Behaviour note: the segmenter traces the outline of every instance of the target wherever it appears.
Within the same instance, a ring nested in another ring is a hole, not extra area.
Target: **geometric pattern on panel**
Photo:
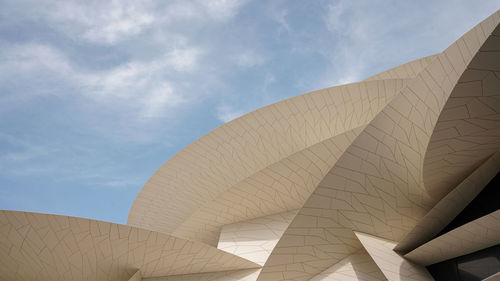
[[[197,274],[179,275],[151,278],[145,278],[141,280],[146,281],[255,281],[259,274],[261,269],[247,269],[245,270],[240,270],[220,272],[214,272]]]
[[[465,255],[483,249],[500,244],[500,210],[496,211],[454,229],[422,245],[405,255],[405,258],[416,262],[423,265],[429,265],[453,258]]]
[[[367,233],[392,241],[400,241],[425,215],[442,197],[427,191],[423,172],[424,158],[442,109],[444,108],[460,77],[483,44],[492,35],[499,22],[498,11],[467,33],[443,52],[439,54],[388,103],[356,138],[347,150],[339,159],[305,203],[275,248],[264,267],[258,280],[307,280],[362,248],[352,231]],[[472,163],[472,170],[477,166]],[[300,258],[294,253],[300,253]]]
[[[496,152],[482,164],[432,208],[418,223],[398,244],[395,248],[396,251],[407,253],[421,245],[431,240],[463,210],[483,189],[500,171],[500,152]]]
[[[87,219],[63,216],[11,211],[0,211],[0,275],[7,280],[129,280],[139,269],[142,278],[203,272],[224,271],[241,269],[258,268],[258,264],[198,242],[190,241],[165,234],[123,225]]]
[[[211,245],[216,246],[221,228],[226,225],[274,214],[296,210],[302,207],[303,203],[339,157],[361,130],[360,126],[316,144],[293,154],[263,169],[235,185],[230,189],[224,192],[212,201],[201,207],[186,220],[179,227],[173,234],[180,237],[184,237]]]
[[[384,80],[391,79],[403,79],[414,78],[421,72],[436,58],[437,54],[421,58],[404,64],[382,72],[365,79],[364,81]]]
[[[293,218],[298,211],[292,211],[250,220],[229,225],[224,226],[221,231],[219,241],[217,248],[222,250],[247,259],[260,265],[264,265],[269,255],[283,233],[286,229]]]
[[[433,279],[425,267],[412,263],[397,253],[392,250],[397,243],[362,233],[356,232],[355,234],[369,254],[384,274],[388,281],[402,281],[406,280],[411,281],[432,281]]]
[[[139,270],[133,275],[132,276],[128,281],[140,281],[142,280],[142,276],[140,270]]]
[[[176,281],[359,280],[433,280],[423,265],[471,253],[499,243],[499,211],[491,213],[434,238],[488,183],[500,169],[500,11],[496,11],[440,53],[410,62],[375,75],[360,82],[332,87],[297,96],[253,111],[221,126],[181,150],[154,173],[138,194],[130,210],[127,225],[63,216],[12,211],[0,211],[0,280],[124,280]]]
[[[500,28],[497,27],[473,57],[466,69],[461,76],[442,110],[428,146],[424,161],[424,176],[425,186],[429,193],[435,194],[440,198],[446,194],[466,177],[476,167],[493,153],[500,150],[500,60],[497,55],[500,50]]]
[[[307,198],[356,136],[360,133],[362,127],[358,127],[322,141],[287,157],[278,162],[272,164],[240,182],[224,192],[212,201],[201,207],[179,226],[173,234],[180,237],[184,237],[212,245],[217,245],[220,229],[225,225],[278,213],[299,209]]]
[[[387,280],[379,268],[364,248],[347,257],[331,267],[312,278],[311,281],[385,281]]]
[[[296,97],[264,107],[225,124],[197,140],[182,150],[163,165],[148,181],[138,195],[129,213],[128,224],[161,232],[170,233],[215,245],[217,240],[206,241],[197,232],[202,233],[213,225],[217,228],[223,225],[300,208],[305,200],[338,158],[359,132],[405,84],[406,79],[393,79],[356,83],[324,89]],[[269,184],[271,188],[261,189],[269,178],[278,182]],[[269,192],[282,185],[285,192]],[[237,199],[241,204],[227,203]],[[253,198],[247,198],[247,189]],[[292,182],[288,183],[286,179],[292,177]]]

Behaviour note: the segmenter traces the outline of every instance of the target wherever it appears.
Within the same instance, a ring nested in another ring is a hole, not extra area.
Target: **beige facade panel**
[[[248,269],[244,270],[230,271],[220,272],[216,272],[196,274],[179,275],[162,277],[152,278],[145,278],[141,280],[146,281],[255,281],[260,273],[260,269]]]
[[[368,81],[390,79],[407,79],[414,78],[424,69],[429,65],[429,63],[437,57],[437,54],[415,60],[396,67],[390,69],[369,77],[362,81]]]
[[[386,277],[388,281],[432,281],[434,280],[425,267],[414,263],[407,260],[394,251],[393,250],[396,245],[395,242],[390,241],[362,233],[356,232],[355,234],[371,257]]]
[[[136,270],[138,271],[136,273],[132,275],[128,281],[140,281],[142,280],[142,276],[140,270]]]
[[[485,20],[436,57],[424,70],[408,83],[368,125],[336,163],[305,204],[278,243],[264,267],[258,280],[308,280],[349,255],[359,250],[361,246],[352,231],[367,233],[392,241],[400,241],[434,205],[440,199],[427,191],[423,181],[423,160],[439,115],[460,77],[475,54],[500,22],[500,16],[498,12]],[[465,50],[460,46],[473,35],[476,41],[469,49]]]
[[[178,228],[173,234],[177,236],[186,238],[216,246],[220,231],[222,226],[251,219],[301,208],[306,200],[349,145],[361,131],[364,127],[359,127],[321,142],[305,149],[269,166],[237,184],[223,193],[214,200],[201,207]]]
[[[434,237],[460,213],[483,189],[488,183],[500,170],[500,152],[497,152],[489,158],[471,174],[460,184],[450,192],[427,213],[418,223],[398,244],[395,249],[400,252],[406,253],[429,241]]]
[[[405,255],[406,258],[423,265],[428,265],[432,264],[467,254],[489,247],[500,244],[500,210],[499,210],[475,220],[450,231],[422,245]]]
[[[453,61],[461,60],[468,64],[467,69],[461,75],[444,107],[440,112],[439,118],[431,138],[424,161],[424,183],[429,193],[438,198],[442,197],[463,180],[481,163],[493,153],[500,150],[500,25],[492,33],[486,40],[479,43],[476,34],[468,33],[457,42],[458,48],[448,56],[456,56]],[[489,31],[492,27],[484,23],[480,25],[482,31]],[[478,52],[476,51],[478,44],[482,44]],[[461,67],[464,63],[460,62],[460,66],[453,67]],[[474,57],[469,62],[470,56]]]
[[[254,262],[260,265],[264,265],[275,246],[290,223],[295,216],[298,210],[289,212],[267,216],[224,226],[221,232],[217,248],[230,253]]]
[[[432,239],[445,226],[478,194],[500,169],[500,11],[496,11],[439,54],[419,59],[370,77],[362,82],[328,88],[305,94],[264,107],[221,126],[186,147],[159,168],[140,191],[130,211],[127,226],[73,217],[0,210],[0,280],[69,280],[230,281],[433,280],[423,266],[473,252],[500,243],[500,210]]]
[[[221,126],[186,147],[161,167],[148,181],[137,196],[129,214],[128,224],[165,233],[172,233],[187,219],[202,206],[214,200],[225,191],[263,169],[313,145],[366,124],[373,118],[404,84],[404,79],[365,82],[333,87],[302,95],[264,107]]]
[[[311,281],[385,281],[387,280],[379,268],[364,248],[347,257],[331,267],[312,278]]]
[[[259,268],[257,264],[209,246],[164,234],[128,226],[93,220],[63,216],[11,211],[0,211],[0,277],[7,280],[129,280],[139,269],[143,279],[148,277],[254,268]]]

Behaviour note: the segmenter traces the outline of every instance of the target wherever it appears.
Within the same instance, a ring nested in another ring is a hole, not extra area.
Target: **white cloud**
[[[132,179],[128,178],[122,179],[124,178],[114,179],[107,179],[105,178],[101,180],[103,181],[92,183],[92,185],[100,186],[104,186],[109,188],[122,189],[139,186],[142,184],[141,180],[137,179]]]
[[[65,56],[54,48],[46,45],[33,43],[27,43],[29,44],[13,45],[1,49],[0,58],[1,63],[0,66],[0,71],[5,75],[16,73],[22,75],[23,73],[43,70],[63,74],[67,73],[71,71],[71,67]]]
[[[114,45],[118,42],[132,38],[151,28],[164,28],[165,24],[174,23],[179,20],[188,20],[192,22],[209,20],[216,21],[226,21],[236,16],[247,0],[174,0],[166,2],[147,0],[121,0],[99,1],[95,0],[87,1],[66,0],[53,2],[47,1],[31,3],[39,8],[34,12],[52,23],[53,28],[64,31],[68,36],[88,41],[94,44]]]
[[[16,44],[4,46],[0,50],[0,86],[19,90],[13,91],[5,91],[0,94],[0,111],[11,110],[15,104],[20,104],[31,99],[36,96],[45,95],[57,95],[58,89],[65,87],[73,75],[73,70],[71,64],[63,54],[50,46],[36,43],[28,43],[26,44]]]
[[[144,118],[156,118],[164,116],[167,110],[195,99],[193,96],[184,96],[179,94],[175,86],[169,79],[173,71],[195,71],[200,52],[198,48],[177,48],[151,61],[132,61],[118,65],[108,70],[93,72],[83,69],[70,62],[64,54],[52,46],[37,44],[27,44],[23,45],[14,45],[9,48],[4,48],[0,54],[0,81],[17,81],[17,83],[33,83],[35,91],[24,93],[22,98],[26,99],[33,95],[48,93],[52,95],[63,95],[74,94],[114,109]],[[67,92],[57,92],[54,84],[66,83],[76,90]],[[53,84],[47,84],[46,81],[53,81]],[[197,94],[188,92],[193,95]]]
[[[185,48],[183,49],[175,48],[166,55],[166,60],[168,64],[172,66],[175,70],[180,71],[191,71],[196,68],[198,59],[201,53],[201,51],[197,48]]]
[[[151,94],[147,96],[148,97],[142,100],[144,105],[141,111],[142,116],[146,118],[154,118],[163,115],[166,108],[170,108],[186,101],[182,96],[175,94],[170,84],[165,82],[153,89]]]
[[[124,179],[114,175],[116,166],[111,167],[107,164],[109,160],[105,156],[91,148],[82,147],[74,143],[69,144],[56,141],[41,143],[30,138],[11,135],[0,132],[0,145],[10,148],[5,152],[0,154],[0,175],[6,177],[15,178],[40,177],[46,175],[57,175],[51,176],[51,180],[62,182],[73,182],[76,180],[82,182],[87,182],[89,186],[95,186],[111,188],[123,188],[135,186],[139,186],[142,182],[136,178],[129,177]],[[100,166],[95,170],[93,165]],[[94,161],[97,156],[99,161]],[[95,163],[88,163],[93,160]]]
[[[262,92],[267,94],[269,85],[270,85],[276,81],[276,80],[275,76],[271,73],[266,73],[266,75],[264,79],[262,90]]]
[[[216,115],[219,120],[225,123],[226,123],[243,115],[245,112],[241,110],[237,110],[230,106],[226,105],[221,105],[217,107]]]
[[[233,17],[238,13],[240,8],[248,1],[245,0],[198,0],[197,3],[201,5],[205,8],[206,12],[211,18],[224,21],[229,19]]]
[[[80,75],[81,83],[87,86],[86,94],[95,99],[103,101],[108,101],[112,99],[123,102],[131,107],[138,108],[138,112],[141,117],[148,118],[156,118],[164,116],[167,110],[179,105],[193,100],[196,93],[189,93],[193,96],[180,95],[175,87],[168,77],[173,71],[188,72],[196,71],[198,59],[202,51],[198,48],[187,47],[185,48],[174,48],[165,55],[148,62],[133,61],[116,67],[110,71],[96,74],[88,74]]]
[[[4,154],[0,154],[0,167],[7,168],[6,163],[11,163],[27,161],[31,160],[35,158],[48,155],[57,151],[57,149],[28,142],[17,138],[8,134],[0,133],[0,143],[3,142],[9,144],[6,146],[11,146],[15,148],[8,152]]]
[[[163,16],[160,18],[164,21],[172,21],[181,19],[192,19],[201,18],[202,12],[199,7],[199,5],[195,5],[192,1],[182,0],[180,1],[168,1],[169,5],[165,9],[165,11],[162,11]]]
[[[338,1],[327,6],[327,13],[325,19],[326,26],[329,31],[334,32],[349,32],[349,30],[346,30],[346,25],[343,19],[343,15],[345,14],[346,10],[346,6],[349,5],[349,2],[342,1]]]
[[[273,13],[273,20],[275,21],[281,26],[288,31],[290,31],[290,28],[288,23],[286,19],[288,13],[286,10],[282,9]]]
[[[326,28],[335,42],[332,49],[324,50],[323,54],[329,63],[328,70],[315,83],[321,87],[325,87],[356,82],[362,80],[366,71],[374,61],[379,61],[381,57],[378,53],[380,44],[390,42],[386,36],[391,32],[385,33],[390,28],[398,28],[393,26],[387,26],[385,19],[390,12],[378,9],[374,12],[376,6],[371,3],[366,3],[354,0],[352,1],[340,0],[338,1],[332,1],[325,11],[323,20]],[[391,46],[386,47],[388,50]]]
[[[133,89],[146,86],[149,76],[147,66],[141,63],[135,62],[129,62],[116,67],[109,71],[94,74],[88,73],[79,73],[78,77],[82,85],[87,87],[83,93],[97,99],[116,98],[129,98],[134,95]],[[154,70],[155,69],[149,69],[149,71]]]
[[[113,44],[121,40],[126,39],[141,32],[156,20],[153,13],[154,9],[150,1],[121,1],[114,0],[110,1],[93,1],[89,2],[75,1],[63,1],[51,3],[46,7],[46,13],[50,20],[55,22],[57,27],[67,31],[70,35],[78,34],[82,38],[94,43],[107,44]]]
[[[256,66],[263,65],[266,61],[265,57],[258,53],[252,50],[247,50],[242,52],[234,57],[235,64],[241,67],[252,67]]]
[[[325,28],[330,32],[329,36],[335,41],[332,47],[321,52],[330,63],[328,70],[315,84],[322,87],[331,86],[337,83],[346,83],[360,80],[379,71],[428,55],[438,52],[445,48],[495,9],[498,9],[498,1],[482,1],[480,6],[473,1],[459,0],[450,5],[450,1],[434,1],[404,2],[392,0],[374,1],[350,0],[332,0],[326,9],[323,18]],[[402,13],[402,9],[408,11]]]
[[[54,155],[60,152],[60,147],[55,146],[53,145],[41,144],[28,139],[24,139],[17,136],[7,134],[0,132],[0,147],[5,147],[10,148],[4,152],[0,152],[0,175],[10,177],[26,177],[44,174],[51,169],[45,165],[32,164],[40,160]]]
[[[84,94],[95,100],[108,104],[120,107],[125,106],[130,110],[135,110],[139,117],[144,118],[156,118],[163,117],[167,110],[186,102],[191,98],[178,95],[174,86],[164,75],[171,69],[179,66],[163,58],[148,62],[131,62],[117,67],[111,71],[97,74],[86,74],[80,75],[82,85],[87,86]]]

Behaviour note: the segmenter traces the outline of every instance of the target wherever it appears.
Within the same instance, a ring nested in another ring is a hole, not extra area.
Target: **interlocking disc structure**
[[[500,197],[492,210],[478,214],[470,209],[488,205],[477,201],[498,193],[500,161],[500,11],[497,11],[468,32],[441,53],[410,62],[370,77],[360,82],[328,88],[304,94],[258,109],[219,127],[184,148],[157,170],[140,191],[129,213],[127,225],[65,216],[13,211],[0,211],[0,280],[124,280],[164,281],[371,280],[440,280],[432,269],[451,260],[458,266],[457,274],[470,274],[485,280],[500,280],[500,261],[485,261],[471,265],[459,260],[467,255],[471,261],[485,251],[500,253]],[[477,214],[459,224],[464,212]]]

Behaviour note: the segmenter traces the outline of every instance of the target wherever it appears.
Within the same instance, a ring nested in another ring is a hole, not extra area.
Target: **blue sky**
[[[136,194],[155,170],[182,148],[223,123],[262,106],[306,92],[338,84],[353,82],[408,61],[439,52],[476,24],[500,7],[499,0],[413,1],[368,1],[330,0],[306,1],[218,0],[144,1],[48,1],[0,0],[0,208],[70,215],[124,223]]]

